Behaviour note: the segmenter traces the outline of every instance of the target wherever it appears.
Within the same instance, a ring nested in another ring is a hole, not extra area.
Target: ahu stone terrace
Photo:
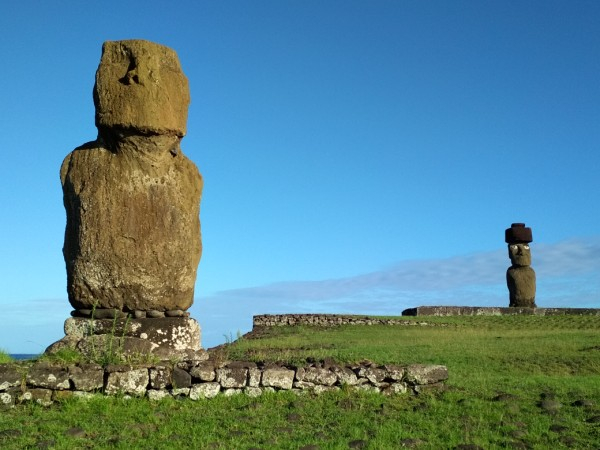
[[[444,382],[448,377],[447,367],[439,365],[379,365],[369,362],[352,365],[340,365],[325,361],[300,367],[291,365],[269,364],[235,361],[221,364],[208,360],[183,361],[173,365],[166,363],[153,364],[121,365],[76,364],[64,366],[58,366],[43,362],[0,365],[0,404],[9,407],[28,401],[33,401],[45,405],[70,397],[87,397],[95,394],[138,396],[145,396],[155,401],[167,397],[187,397],[193,400],[215,397],[220,394],[227,395],[242,394],[255,397],[263,393],[285,390],[299,393],[310,391],[317,393],[340,389],[345,386],[389,395],[410,393],[415,394],[444,388]]]

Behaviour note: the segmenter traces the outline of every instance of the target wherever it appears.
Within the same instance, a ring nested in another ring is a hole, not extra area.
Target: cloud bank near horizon
[[[424,305],[504,306],[509,304],[504,272],[510,264],[505,248],[493,251],[474,253],[449,258],[400,262],[373,272],[342,278],[312,281],[292,281],[217,292],[207,297],[196,299],[190,313],[200,322],[203,332],[203,347],[211,347],[224,342],[224,336],[235,335],[236,331],[246,332],[252,328],[252,316],[257,314],[296,313],[324,313],[398,315],[406,308]],[[554,244],[532,245],[532,265],[537,275],[537,304],[541,307],[600,307],[600,237],[565,241]],[[71,309],[66,299],[61,299],[8,302],[4,306],[5,316],[12,319],[0,331],[0,346],[13,352],[34,353],[42,351],[49,344],[62,337],[62,325]]]
[[[462,255],[449,258],[401,262],[374,272],[336,279],[280,282],[268,285],[221,291],[197,301],[200,317],[204,317],[204,335],[207,343],[222,337],[224,332],[245,331],[252,328],[252,316],[257,314],[296,313],[324,313],[398,315],[406,308],[425,305],[508,306],[508,301],[505,274],[510,262],[506,249]],[[537,304],[541,307],[600,307],[600,237],[587,239],[577,239],[551,244],[532,245],[532,265],[537,275]]]
[[[342,278],[312,281],[294,281],[274,283],[268,285],[221,291],[200,301],[221,304],[228,301],[256,301],[267,304],[276,301],[291,303],[299,302],[316,303],[346,298],[402,298],[407,295],[437,300],[447,295],[455,297],[456,292],[476,292],[491,294],[500,286],[502,297],[506,295],[505,276],[506,270],[510,264],[506,249],[462,255],[443,259],[407,261],[396,264],[378,271]],[[532,266],[536,271],[538,283],[538,297],[543,301],[547,286],[561,285],[575,278],[598,283],[600,279],[600,238],[563,241],[556,244],[542,244],[532,248]],[[576,295],[582,287],[574,285],[564,288]]]

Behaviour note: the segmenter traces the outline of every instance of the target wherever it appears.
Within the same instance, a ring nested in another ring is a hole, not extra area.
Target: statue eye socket
[[[511,250],[516,250],[517,248],[517,246],[516,245],[512,245],[510,246]]]
[[[523,245],[524,249],[529,250],[530,246],[529,248],[529,245],[524,245],[524,247]]]

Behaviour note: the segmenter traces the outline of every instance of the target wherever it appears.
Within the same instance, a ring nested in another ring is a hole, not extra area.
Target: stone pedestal
[[[94,357],[103,352],[109,351],[115,354],[120,354],[123,359],[150,356],[155,356],[160,359],[181,359],[192,360],[205,358],[205,352],[201,347],[201,332],[199,324],[195,319],[184,317],[149,319],[118,318],[114,319],[93,319],[74,317],[66,320],[64,325],[65,337],[47,348],[46,353],[54,353],[63,348],[73,348],[88,357]]]

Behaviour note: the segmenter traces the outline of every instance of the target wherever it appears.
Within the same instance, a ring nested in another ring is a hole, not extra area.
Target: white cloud
[[[600,270],[600,238],[591,238],[585,240],[581,239],[564,241],[556,244],[542,244],[537,248],[532,246],[533,258],[532,265],[540,277],[560,277],[572,275],[579,275],[595,273],[600,277],[598,273]]]
[[[269,313],[330,313],[398,315],[406,308],[424,305],[473,305],[488,306],[508,304],[508,294],[505,283],[505,272],[510,263],[505,249],[433,260],[405,261],[377,271],[350,277],[313,281],[293,281],[218,292],[208,297],[197,299],[191,309],[192,316],[198,319],[203,329],[203,345],[209,347],[224,342],[224,336],[251,330],[253,315]],[[537,272],[537,306],[558,307],[600,307],[600,238],[568,240],[554,244],[532,244],[532,266]],[[66,299],[9,302],[3,304],[3,314],[11,319],[0,330],[0,346],[12,352],[33,353],[43,351],[46,346],[62,337],[62,326],[71,309]]]
[[[206,300],[242,299],[267,301],[274,299],[281,301],[320,301],[362,294],[372,292],[373,296],[388,296],[394,293],[428,292],[458,290],[480,286],[504,284],[506,270],[510,263],[505,249],[465,255],[444,259],[407,261],[378,271],[351,277],[314,281],[301,281],[283,282],[262,286],[222,291]],[[532,245],[533,265],[540,282],[547,278],[578,276],[600,271],[600,239],[591,240],[575,240],[552,244],[540,245],[538,249]]]
[[[313,281],[293,281],[240,289],[222,291],[197,301],[200,320],[204,327],[207,340],[212,341],[213,314],[227,313],[228,317],[221,317],[216,321],[221,329],[247,331],[251,326],[251,315],[267,313],[342,313],[399,315],[403,309],[423,305],[456,305],[503,306],[508,304],[508,294],[505,282],[505,273],[510,263],[506,249],[501,249],[435,260],[405,261],[378,271],[351,277]],[[532,245],[532,265],[537,275],[537,306],[558,307],[600,307],[600,237],[566,241],[554,244]]]

